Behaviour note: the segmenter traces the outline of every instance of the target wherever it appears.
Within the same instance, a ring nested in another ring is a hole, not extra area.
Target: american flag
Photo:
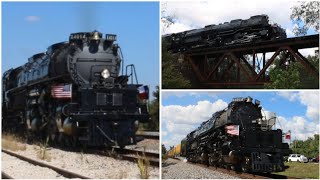
[[[68,85],[58,85],[52,86],[51,90],[51,94],[53,98],[72,98],[72,85],[70,84],[66,84]]]
[[[239,136],[239,125],[227,125],[229,126],[225,126],[226,133],[233,135],[235,135]]]

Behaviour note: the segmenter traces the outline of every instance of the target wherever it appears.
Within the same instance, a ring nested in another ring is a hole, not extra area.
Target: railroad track
[[[32,164],[34,165],[43,167],[51,169],[55,171],[63,176],[67,178],[73,178],[86,179],[90,179],[90,178],[73,172],[62,169],[58,167],[53,166],[46,163],[29,158],[18,154],[4,149],[2,149],[2,153],[3,152],[11,156],[13,156],[17,158]],[[10,179],[15,178],[3,172],[2,173],[2,177],[8,179]]]
[[[15,179],[6,173],[2,171],[2,173],[1,178],[4,179]]]
[[[110,156],[117,158],[134,162],[136,162],[139,160],[137,159],[142,159],[147,158],[150,164],[150,165],[154,166],[159,167],[159,157],[160,157],[159,153],[144,151],[132,149],[128,149],[128,148],[121,149],[118,147],[114,147],[106,150],[98,150],[94,149],[85,151],[92,154],[96,154],[100,155],[105,156],[105,155]]]
[[[190,164],[196,165],[210,170],[218,171],[222,173],[228,174],[234,176],[244,179],[300,179],[296,177],[284,176],[286,175],[280,175],[268,173],[250,173],[240,172],[229,169],[222,168],[220,167],[208,166],[203,164],[187,162]]]
[[[136,134],[136,136],[139,137],[137,138],[142,137],[146,139],[158,139],[159,141],[159,132],[151,131],[138,131]]]

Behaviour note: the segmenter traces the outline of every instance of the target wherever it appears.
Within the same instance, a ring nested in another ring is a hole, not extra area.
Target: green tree
[[[319,82],[318,78],[313,75],[310,75],[309,71],[307,71],[305,67],[298,61],[291,62],[289,65],[281,64],[281,59],[285,58],[284,54],[280,54],[278,58],[275,60],[274,67],[270,69],[269,73],[271,84],[266,85],[265,87],[271,89],[296,89],[300,88],[309,89],[315,89],[319,88]],[[310,54],[307,58],[307,59],[319,72],[319,58],[316,56],[310,56]]]
[[[152,130],[159,130],[159,86],[157,86],[156,89],[155,93],[154,91],[153,94],[154,99],[151,103],[150,107],[150,111],[149,113],[151,118],[151,122],[149,124],[149,129]]]
[[[186,79],[177,67],[179,66],[177,60],[173,57],[172,53],[167,51],[167,44],[168,43],[164,42],[162,44],[162,88],[168,88],[172,89],[181,88],[190,88],[191,86],[190,80]]]
[[[271,70],[270,71],[269,76],[270,74],[270,80],[272,83],[265,86],[270,89],[295,89],[300,88],[300,75],[297,67],[297,63],[293,63],[285,69],[279,68],[277,67]]]
[[[167,150],[164,144],[162,144],[162,151],[161,149],[162,155],[165,155],[167,152]]]
[[[320,2],[318,1],[311,1],[307,2],[303,1],[299,1],[297,5],[291,8],[292,10],[291,17],[290,15],[291,20],[292,20],[298,24],[298,26],[293,28],[293,32],[296,36],[299,35],[306,35],[309,28],[313,28],[317,31],[319,31],[319,12]]]
[[[148,105],[149,109],[150,121],[147,123],[143,123],[139,125],[139,129],[141,130],[145,130],[158,131],[159,129],[159,86],[156,86],[156,91],[152,93],[152,94],[154,98]]]
[[[291,148],[293,152],[293,153],[302,154],[309,158],[311,158],[315,157],[319,155],[319,134],[315,134],[313,138],[309,137],[308,139],[304,141],[300,140],[294,140],[291,144]]]

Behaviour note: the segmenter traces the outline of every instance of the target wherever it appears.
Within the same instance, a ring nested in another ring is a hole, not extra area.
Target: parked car
[[[288,158],[288,162],[302,162],[307,163],[308,162],[308,158],[303,155],[299,154],[290,154],[290,156]]]
[[[314,162],[318,163],[319,161],[319,155],[313,158],[309,158],[309,162]]]

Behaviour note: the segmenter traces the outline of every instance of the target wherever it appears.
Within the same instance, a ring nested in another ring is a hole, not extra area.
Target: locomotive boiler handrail
[[[136,83],[137,84],[139,84],[138,81],[136,72],[134,64],[130,64],[126,66],[126,77],[128,74],[128,68],[130,67],[131,72],[129,76],[130,78],[131,76],[131,82],[133,85],[133,74],[132,74],[133,72],[135,77]]]
[[[120,47],[118,45],[119,53],[119,54],[121,58],[121,64],[122,68],[121,66],[122,69],[121,72],[122,70],[121,75],[123,75],[124,71],[124,59],[122,51]]]
[[[10,93],[21,90],[21,89],[24,90],[27,88],[25,87],[31,87],[37,84],[45,83],[51,81],[65,77],[69,76],[66,74],[62,75],[61,75],[51,78],[46,78],[40,81],[35,82],[28,84],[24,85],[8,90],[7,93]]]

